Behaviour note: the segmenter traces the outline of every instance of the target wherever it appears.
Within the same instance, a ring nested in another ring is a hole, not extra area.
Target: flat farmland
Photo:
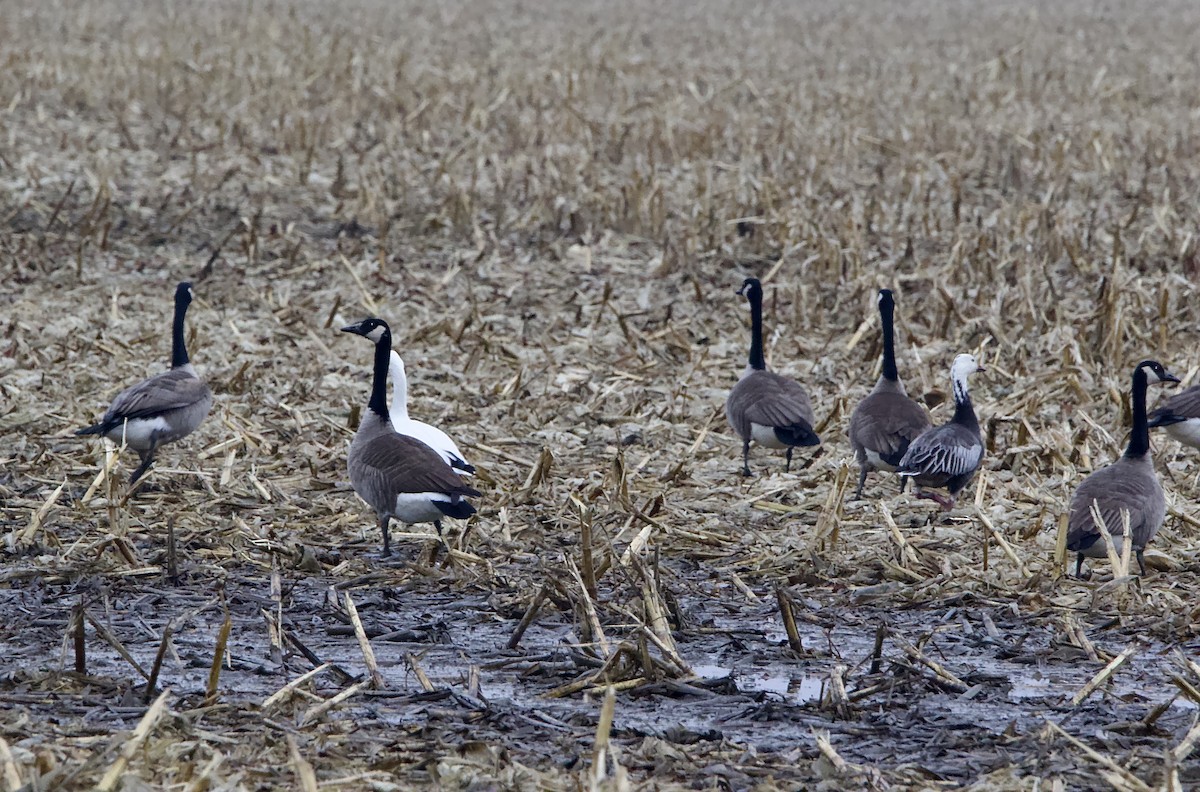
[[[1199,380],[1200,9],[1186,2],[769,2],[541,0],[149,3],[141,0],[14,1],[0,12],[0,538],[0,785],[7,790],[792,789],[1181,790],[1200,784],[1200,487],[1197,451],[1151,433],[1168,512],[1140,578],[1090,560],[1081,580],[1060,541],[1069,499],[1082,478],[1120,456],[1131,426],[1130,373],[1141,359],[1158,359],[1190,386]],[[345,455],[370,391],[371,347],[338,329],[370,315],[386,318],[407,365],[411,414],[447,430],[475,467],[476,516],[447,522],[444,545],[429,525],[393,525],[394,556],[382,558],[375,516],[350,487]],[[899,373],[938,424],[952,415],[949,362],[964,351],[988,367],[971,382],[987,452],[976,480],[948,513],[873,473],[861,501],[846,422],[880,375],[879,288],[895,290]],[[73,432],[96,421],[119,389],[169,366],[171,293],[185,279],[195,288],[186,336],[194,365],[214,391],[214,409],[195,434],[163,448],[143,483],[128,487],[137,456]],[[752,447],[748,478],[722,406],[747,361],[750,315],[737,289],[748,276],[764,281],[766,361],[810,392],[822,443],[784,468],[783,452]]]

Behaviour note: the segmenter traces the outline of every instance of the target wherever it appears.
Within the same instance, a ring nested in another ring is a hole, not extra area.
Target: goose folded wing
[[[772,373],[769,377],[764,377],[761,384],[748,394],[745,409],[745,416],[752,423],[763,426],[784,427],[802,423],[809,428],[813,428],[814,418],[810,400],[805,390],[796,382]]]
[[[123,391],[115,398],[105,416],[104,421],[108,423],[154,417],[173,410],[185,408],[202,401],[210,395],[209,387],[196,376],[176,369],[153,377]]]
[[[1165,425],[1195,418],[1200,418],[1200,386],[1195,386],[1179,393],[1163,401],[1160,406],[1150,413],[1150,426]]]
[[[1107,474],[1116,468],[1106,468],[1094,475],[1083,483],[1072,498],[1070,507],[1067,542],[1068,549],[1079,550],[1091,545],[1101,533],[1093,518],[1092,505],[1094,501],[1109,533],[1114,536],[1121,536],[1124,531],[1124,513],[1128,512],[1130,534],[1136,535],[1148,519],[1148,515],[1144,505],[1154,494],[1152,481],[1145,477],[1131,477]]]
[[[390,434],[376,437],[367,443],[356,460],[359,474],[370,483],[374,491],[385,492],[391,497],[401,494],[430,492],[453,496],[479,496],[479,491],[463,483],[436,451],[418,440],[402,435]]]
[[[927,432],[917,438],[910,446],[901,463],[901,471],[911,471],[955,477],[965,475],[977,469],[983,457],[983,447],[980,439],[968,430],[951,424]]]
[[[884,403],[871,402],[855,416],[853,439],[864,447],[885,456],[903,453],[917,437],[929,427],[928,417],[920,407],[906,398],[901,397]]]

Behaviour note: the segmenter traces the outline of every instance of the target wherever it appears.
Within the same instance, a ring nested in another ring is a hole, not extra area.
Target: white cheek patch
[[[382,326],[378,326],[369,332],[366,337],[372,341],[378,343],[382,336],[384,329]]]

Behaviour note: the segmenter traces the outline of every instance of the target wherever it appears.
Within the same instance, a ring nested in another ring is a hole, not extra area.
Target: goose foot
[[[915,494],[919,499],[928,499],[933,500],[938,503],[943,511],[948,512],[954,508],[957,500],[952,496],[944,496],[939,493],[922,490]]]

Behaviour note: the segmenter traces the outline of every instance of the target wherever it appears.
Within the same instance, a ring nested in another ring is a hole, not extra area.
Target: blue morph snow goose
[[[152,465],[156,451],[161,445],[179,440],[194,431],[208,414],[212,405],[211,389],[198,376],[190,361],[185,342],[184,328],[186,312],[193,298],[191,283],[183,282],[177,285],[174,298],[171,369],[142,381],[120,392],[115,398],[99,423],[76,431],[76,435],[102,435],[117,443],[124,442],[139,454],[140,463],[131,476],[130,483],[136,482]]]
[[[816,446],[822,442],[814,430],[814,416],[808,393],[795,380],[767,370],[763,351],[762,322],[762,287],[758,279],[747,278],[738,293],[747,298],[751,308],[752,332],[748,364],[741,377],[728,396],[725,408],[727,421],[743,442],[743,476],[752,475],[748,462],[750,442],[778,449],[786,449],[786,470],[790,470],[793,448],[799,446]]]
[[[1107,558],[1107,547],[1092,515],[1093,502],[1114,540],[1114,550],[1120,555],[1124,525],[1123,512],[1128,513],[1132,544],[1141,573],[1145,574],[1143,550],[1154,538],[1165,517],[1166,501],[1151,458],[1146,407],[1146,392],[1149,381],[1179,383],[1179,379],[1155,360],[1144,360],[1134,369],[1131,390],[1133,427],[1129,443],[1122,457],[1112,464],[1094,472],[1083,481],[1073,495],[1069,509],[1067,548],[1077,554],[1076,577],[1080,576],[1084,557]]]
[[[946,511],[953,509],[958,495],[972,480],[982,461],[984,449],[979,426],[969,394],[968,378],[972,373],[985,371],[972,354],[959,354],[953,361],[950,372],[956,411],[950,421],[927,431],[913,441],[897,467],[899,475],[912,478],[918,490],[917,497],[933,499]],[[948,496],[930,492],[926,488],[945,488],[948,492]]]
[[[883,289],[879,291],[878,304],[882,326],[882,373],[871,393],[858,404],[851,416],[848,433],[860,470],[855,499],[861,499],[867,475],[870,470],[895,471],[913,441],[932,426],[926,409],[908,397],[897,370],[894,348],[894,299],[891,290]],[[901,490],[908,479],[901,477]]]
[[[443,517],[465,519],[477,510],[464,498],[481,495],[479,491],[463,483],[461,478],[434,449],[419,440],[396,432],[390,420],[386,392],[392,340],[389,326],[382,319],[369,318],[341,330],[366,337],[375,344],[372,388],[368,406],[352,441],[347,459],[348,473],[354,490],[375,511],[383,537],[382,556],[390,555],[390,520],[394,518],[409,524],[432,522],[441,535]]]

